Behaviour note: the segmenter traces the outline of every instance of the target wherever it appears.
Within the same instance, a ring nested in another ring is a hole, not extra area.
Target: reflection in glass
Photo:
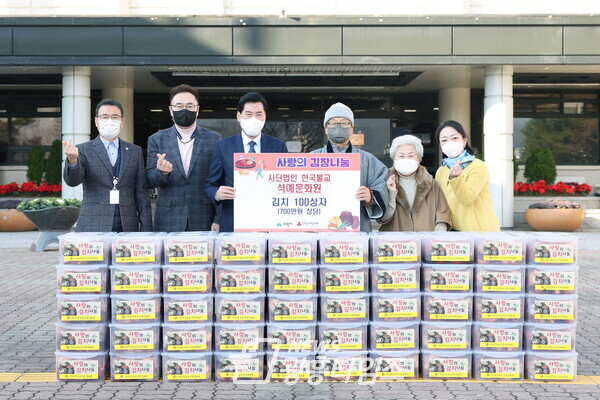
[[[355,125],[354,132],[364,134],[364,145],[359,148],[368,152],[369,152],[385,162],[389,166],[391,162],[387,163],[389,156],[389,150],[391,134],[391,128],[390,119],[386,118],[372,118],[368,119],[355,119]]]
[[[17,165],[22,164],[26,164],[28,160],[29,152],[13,152],[12,155],[12,163]]]
[[[8,139],[8,119],[6,118],[0,118],[0,145],[8,145],[9,140]]]
[[[61,138],[61,118],[12,118],[12,145],[51,145],[54,140]]]
[[[514,146],[517,159],[524,163],[533,150],[540,147],[551,149],[557,164],[586,165],[600,163],[598,118],[514,118]]]
[[[560,107],[560,103],[540,103],[536,104],[536,112],[541,113],[560,113],[561,111]]]
[[[322,121],[284,121],[271,123],[267,123],[265,127],[264,132],[268,134],[279,138],[287,142],[299,142],[301,148],[301,152],[308,152],[321,147],[324,145],[324,130]]]

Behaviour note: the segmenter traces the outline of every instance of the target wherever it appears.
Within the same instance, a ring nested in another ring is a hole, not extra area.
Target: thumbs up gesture
[[[63,141],[62,143],[65,147],[64,151],[67,157],[68,163],[71,164],[76,164],[78,160],[78,148],[74,145],[71,144],[72,140],[73,139],[69,138],[68,141]]]
[[[161,173],[165,174],[165,175],[170,173],[173,171],[173,167],[172,163],[171,163],[164,158],[166,158],[166,154],[162,153],[164,154],[157,154],[157,159],[158,157],[157,164],[157,168]]]

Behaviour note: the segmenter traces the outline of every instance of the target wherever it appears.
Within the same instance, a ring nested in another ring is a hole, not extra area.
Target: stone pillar
[[[120,102],[124,109],[124,116],[125,120],[124,125],[120,133],[119,137],[127,142],[134,143],[134,97],[133,99],[134,92],[133,88],[121,87],[113,87],[111,88],[104,88],[102,91],[103,98],[112,98]]]
[[[470,87],[466,87],[462,88],[445,88],[439,90],[439,124],[447,120],[455,120],[463,126],[468,136],[470,137],[471,116],[470,103]]]
[[[84,66],[71,66],[63,68],[63,79],[62,118],[62,140],[66,141],[70,139],[73,144],[79,144],[90,140],[91,118],[90,79],[91,74],[90,67]],[[81,184],[75,188],[68,187],[63,180],[62,186],[63,186],[62,194],[63,198],[75,198],[82,199],[83,191]],[[63,168],[66,157],[63,152]]]
[[[513,194],[513,92],[512,88],[513,82],[513,67],[504,65],[498,66],[485,66],[484,130],[484,156],[490,178],[490,187],[493,205],[501,227],[510,228],[514,227]]]

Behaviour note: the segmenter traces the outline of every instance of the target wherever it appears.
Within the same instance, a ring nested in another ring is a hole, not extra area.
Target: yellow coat
[[[457,178],[449,180],[450,169],[443,165],[436,172],[435,179],[440,186],[448,202],[451,212],[453,228],[459,231],[500,231],[498,219],[493,209],[491,195],[489,187],[489,179],[488,170],[484,162],[478,159],[471,161]]]

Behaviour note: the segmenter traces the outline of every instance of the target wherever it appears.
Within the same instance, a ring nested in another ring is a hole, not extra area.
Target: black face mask
[[[196,112],[190,111],[186,109],[177,111],[173,111],[173,119],[175,123],[179,126],[184,127],[190,127],[196,120],[197,115]]]

